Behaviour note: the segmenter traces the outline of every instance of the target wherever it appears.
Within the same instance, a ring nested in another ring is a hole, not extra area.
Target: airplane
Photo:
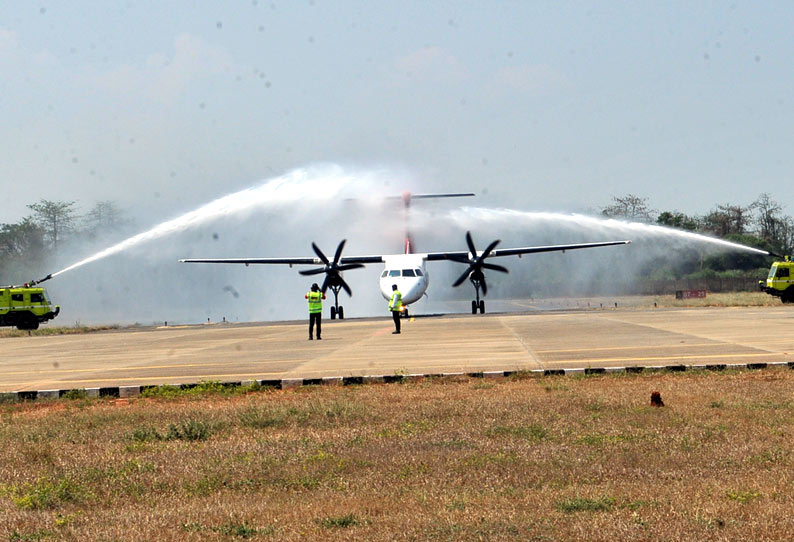
[[[508,269],[503,266],[486,262],[490,258],[547,252],[572,250],[630,244],[630,240],[560,245],[538,246],[496,249],[501,240],[494,240],[482,252],[476,249],[471,233],[467,231],[465,238],[468,250],[439,252],[413,253],[413,239],[406,228],[404,248],[404,253],[394,254],[341,257],[347,240],[340,241],[332,260],[312,241],[312,248],[317,257],[196,259],[179,259],[183,263],[205,263],[289,265],[323,265],[317,268],[298,271],[303,276],[326,274],[321,289],[324,294],[329,287],[334,295],[334,303],[330,310],[331,319],[344,319],[344,307],[339,305],[338,297],[341,290],[352,296],[352,290],[342,276],[343,272],[364,267],[369,264],[384,263],[384,268],[379,279],[379,288],[384,298],[390,301],[392,294],[392,285],[396,284],[402,295],[403,316],[408,317],[408,306],[418,301],[428,291],[429,277],[425,262],[447,260],[467,265],[466,269],[452,285],[458,288],[467,278],[475,288],[475,298],[471,303],[472,314],[485,314],[485,302],[479,295],[487,296],[487,284],[484,271],[488,270],[509,273]],[[471,196],[475,194],[421,194],[415,195],[405,192],[402,197],[405,206],[406,216],[412,199],[460,197]]]

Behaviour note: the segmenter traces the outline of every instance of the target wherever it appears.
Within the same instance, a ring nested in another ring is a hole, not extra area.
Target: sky
[[[318,162],[395,169],[417,190],[476,191],[480,204],[532,210],[575,211],[598,209],[629,193],[645,197],[653,208],[700,214],[721,203],[748,204],[764,191],[786,206],[794,196],[792,139],[794,74],[792,67],[794,5],[784,2],[642,2],[510,1],[496,2],[276,1],[75,1],[7,2],[0,13],[0,68],[4,76],[0,99],[0,181],[5,197],[0,222],[13,222],[30,213],[26,206],[41,199],[76,201],[84,211],[98,201],[117,201],[133,216],[146,213],[165,219],[284,172]]]
[[[75,201],[78,214],[103,201],[114,201],[137,228],[133,235],[226,196],[307,171],[316,193],[340,179],[361,178],[344,197],[447,191],[478,194],[464,205],[523,212],[594,213],[627,193],[647,199],[650,208],[703,215],[719,204],[747,205],[766,192],[794,215],[793,91],[794,5],[786,2],[516,1],[267,1],[49,1],[5,3],[0,10],[0,186],[4,194],[0,223],[13,223],[32,213],[27,206],[40,200]],[[165,320],[169,316],[155,304],[173,292],[167,285],[151,289],[147,299],[138,285],[155,280],[171,285],[193,272],[197,287],[220,292],[231,305],[275,286],[300,297],[305,287],[293,270],[273,271],[263,277],[238,269],[187,271],[175,262],[180,257],[306,256],[313,239],[331,253],[342,235],[351,238],[346,253],[395,252],[402,244],[379,249],[389,225],[377,222],[384,214],[369,208],[354,220],[342,199],[303,205],[300,199],[260,205],[267,218],[250,214],[160,241],[112,261],[89,265],[49,287],[72,307],[71,319],[93,320],[112,300],[135,298],[142,310],[115,305],[112,318]],[[462,223],[454,234],[455,246],[427,226],[424,250],[465,249]],[[185,289],[178,300],[187,307],[176,318],[220,317],[219,309],[195,308],[196,290]],[[516,232],[505,240],[521,245],[568,241],[559,231],[528,239]],[[262,306],[238,311],[240,319],[267,318],[277,313],[265,300]],[[97,246],[61,256],[63,267],[105,246]],[[87,279],[95,285],[99,301],[89,304],[79,288]],[[602,238],[625,238],[624,231],[602,234]],[[381,303],[376,292],[369,306]]]

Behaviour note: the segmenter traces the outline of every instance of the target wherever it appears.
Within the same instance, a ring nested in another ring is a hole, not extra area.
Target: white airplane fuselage
[[[387,255],[383,257],[385,265],[379,280],[380,290],[385,299],[390,300],[393,292],[392,286],[396,284],[398,289],[402,295],[402,301],[405,306],[418,301],[425,293],[429,284],[429,278],[425,266],[425,259],[422,254],[399,254],[397,255]]]

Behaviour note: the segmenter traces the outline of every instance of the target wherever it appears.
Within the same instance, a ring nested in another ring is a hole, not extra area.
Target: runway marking
[[[519,334],[511,327],[508,324],[503,318],[500,321],[503,327],[512,334],[515,339],[521,344],[523,348],[532,359],[532,360],[540,365],[541,361],[537,359],[535,353],[529,344],[525,341],[523,337]]]

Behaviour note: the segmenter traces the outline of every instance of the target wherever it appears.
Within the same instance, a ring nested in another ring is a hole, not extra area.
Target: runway
[[[654,309],[603,309],[474,315],[454,315],[413,318],[403,323],[403,334],[393,335],[391,318],[323,321],[323,341],[307,341],[307,322],[244,324],[219,324],[122,330],[75,335],[0,338],[3,354],[0,363],[0,392],[192,383],[204,380],[228,381],[435,373],[644,366],[695,365],[786,362],[794,361],[794,309],[781,307]]]

